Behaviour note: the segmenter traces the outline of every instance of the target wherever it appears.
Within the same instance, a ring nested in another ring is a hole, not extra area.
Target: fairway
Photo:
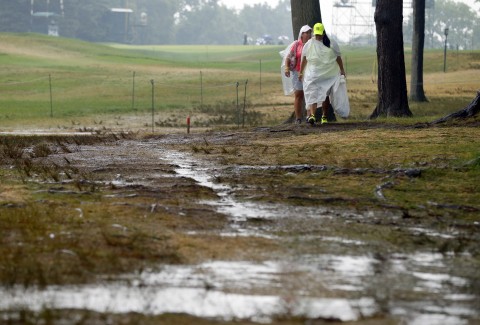
[[[0,92],[0,120],[3,131],[23,129],[27,126],[33,129],[69,130],[106,128],[114,130],[144,131],[156,127],[184,127],[186,116],[192,116],[192,126],[203,129],[212,127],[270,125],[282,123],[291,114],[293,97],[283,96],[280,75],[280,52],[285,46],[133,46],[114,44],[95,44],[74,40],[30,34],[4,34],[0,35]],[[422,121],[434,119],[463,107],[472,100],[480,83],[478,75],[480,52],[458,51],[448,55],[449,73],[441,72],[443,67],[442,52],[435,50],[425,52],[425,90],[430,103],[410,103],[415,120]],[[375,48],[352,48],[345,46],[342,50],[347,73],[352,120],[365,120],[375,108],[377,97]],[[408,71],[410,54],[407,49],[406,54]]]

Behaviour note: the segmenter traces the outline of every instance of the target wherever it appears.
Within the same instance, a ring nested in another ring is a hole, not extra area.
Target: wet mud
[[[169,135],[140,140],[122,140],[107,144],[83,146],[69,152],[50,155],[46,159],[58,165],[67,164],[85,172],[98,189],[109,189],[103,198],[115,200],[115,204],[140,204],[145,211],[167,211],[179,219],[188,217],[188,222],[181,223],[175,230],[188,237],[201,237],[262,239],[272,245],[260,245],[246,254],[229,255],[168,263],[126,274],[99,277],[92,283],[38,287],[0,287],[0,309],[4,319],[19,317],[16,310],[39,313],[46,308],[53,310],[84,310],[108,315],[136,313],[144,315],[182,314],[221,321],[244,320],[255,322],[275,322],[281,319],[304,320],[321,320],[366,323],[370,320],[397,324],[466,324],[480,322],[480,282],[478,248],[480,241],[475,225],[448,227],[440,220],[422,219],[387,203],[367,206],[339,197],[317,200],[306,194],[315,190],[306,186],[300,189],[287,186],[266,191],[260,186],[252,186],[252,174],[260,185],[279,172],[282,176],[310,172],[391,173],[385,170],[339,170],[332,166],[317,165],[233,166],[202,158],[183,147],[211,143],[228,143],[234,139],[237,146],[248,142],[249,134],[224,133],[215,135]],[[418,177],[420,170],[406,169],[393,171],[406,177]],[[60,184],[49,186],[49,191],[68,195]],[[192,222],[196,218],[212,218],[211,222],[206,224]],[[255,130],[259,132],[281,133],[287,129],[280,127],[274,130]],[[119,233],[129,231],[118,224],[111,226]],[[376,188],[381,202],[382,190],[389,185],[385,183]]]

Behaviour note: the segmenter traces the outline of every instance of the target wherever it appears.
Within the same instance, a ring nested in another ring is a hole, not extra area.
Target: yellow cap
[[[321,23],[316,23],[314,26],[313,31],[314,29],[314,35],[323,35],[324,31],[324,25]]]

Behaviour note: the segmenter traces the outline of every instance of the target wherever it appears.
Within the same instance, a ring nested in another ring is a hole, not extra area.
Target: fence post
[[[237,121],[237,126],[239,129],[240,123],[240,118],[239,101],[239,83],[237,80],[236,85],[236,99]]]
[[[245,125],[245,114],[246,104],[247,90],[248,78],[245,82],[244,100],[243,111],[243,117],[242,126],[244,129]]]
[[[53,104],[52,87],[51,74],[49,74],[49,83],[50,99],[50,116],[52,119],[53,115]]]
[[[262,93],[262,61],[260,58],[260,80],[259,84],[260,90],[260,96]]]
[[[200,98],[201,96],[200,101],[200,108],[202,111],[203,107],[203,74],[201,70],[200,73]]]
[[[151,81],[150,80],[152,87],[152,133],[154,133],[154,81],[152,78]]]
[[[132,85],[132,111],[135,107],[135,76],[136,72],[134,71],[133,70]]]

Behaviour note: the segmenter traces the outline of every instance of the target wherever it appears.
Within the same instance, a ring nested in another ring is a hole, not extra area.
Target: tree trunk
[[[291,0],[291,10],[292,20],[293,34],[293,38],[295,41],[298,37],[299,32],[302,26],[307,24],[313,28],[314,23],[322,22],[320,7],[320,2],[317,0]]]
[[[476,98],[468,105],[463,109],[439,119],[432,122],[430,123],[433,124],[437,124],[444,123],[451,120],[455,119],[460,120],[458,119],[463,119],[475,116],[476,115],[480,112],[480,91],[478,91],[477,94]]]
[[[413,0],[413,17],[414,21],[413,24],[412,47],[411,76],[410,99],[417,102],[423,102],[428,101],[424,93],[423,80],[423,67],[424,51],[425,29],[425,0]]]
[[[405,69],[404,48],[402,28],[403,28],[403,0],[378,0],[374,16],[375,20],[377,35],[378,84],[378,102],[376,108],[369,118],[373,119],[380,116],[393,117],[399,117],[412,116],[408,103]]]

